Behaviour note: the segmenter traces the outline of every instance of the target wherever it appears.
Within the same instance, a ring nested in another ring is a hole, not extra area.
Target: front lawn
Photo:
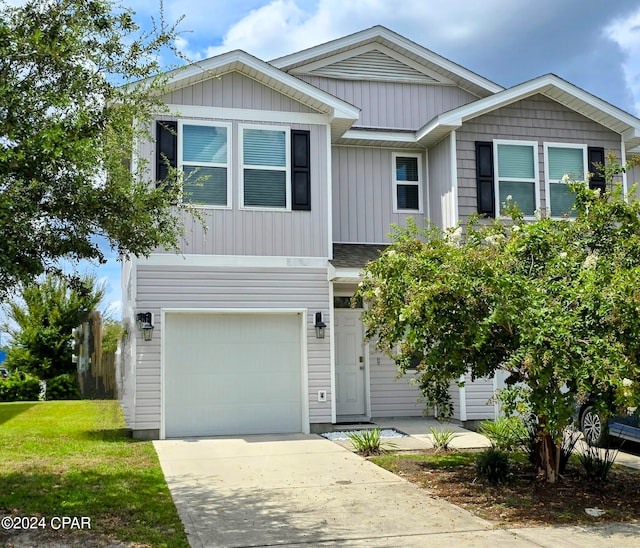
[[[109,544],[124,542],[150,546],[188,547],[188,542],[165,481],[152,443],[131,440],[127,437],[120,409],[116,401],[56,401],[38,402],[0,403],[0,516],[3,526],[0,530],[0,546],[20,541],[35,545],[58,543]],[[76,522],[62,518],[79,518]],[[17,524],[23,529],[13,529]]]

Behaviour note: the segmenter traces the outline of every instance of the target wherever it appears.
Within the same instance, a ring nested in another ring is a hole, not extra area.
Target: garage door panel
[[[301,366],[301,327],[299,314],[176,314],[166,313],[164,334],[165,370],[164,408],[165,412],[165,433],[166,437],[301,432],[302,379]]]

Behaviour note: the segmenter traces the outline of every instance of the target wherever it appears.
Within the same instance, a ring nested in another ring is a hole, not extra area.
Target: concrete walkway
[[[238,547],[284,545],[291,546],[325,545],[386,547],[449,546],[455,544],[478,547],[537,546],[559,547],[610,546],[637,546],[640,542],[640,525],[636,524],[598,528],[572,528],[500,529],[460,508],[430,496],[422,489],[358,456],[339,444],[314,435],[280,435],[155,441],[154,445],[177,508],[192,547]],[[427,443],[419,437],[416,433],[416,441]]]

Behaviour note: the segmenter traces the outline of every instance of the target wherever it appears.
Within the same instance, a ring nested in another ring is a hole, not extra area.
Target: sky
[[[196,61],[235,49],[241,49],[266,61],[377,25],[381,25],[504,87],[509,87],[547,73],[553,73],[628,112],[640,117],[640,0],[425,0],[418,2],[386,0],[194,0],[164,0],[164,19],[172,23],[182,17],[177,45],[191,60]],[[121,304],[120,287],[120,264],[112,256],[108,263],[98,270],[98,276],[107,283],[106,307],[112,317],[119,317]],[[160,0],[133,0],[122,2],[136,11],[135,21],[143,28],[150,28],[150,20],[159,16]]]

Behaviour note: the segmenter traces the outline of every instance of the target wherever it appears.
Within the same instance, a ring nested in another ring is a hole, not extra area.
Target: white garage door
[[[246,314],[166,313],[165,318],[164,340],[165,370],[164,407],[165,436],[169,437],[301,432],[302,428],[301,409],[301,327],[299,314]]]

